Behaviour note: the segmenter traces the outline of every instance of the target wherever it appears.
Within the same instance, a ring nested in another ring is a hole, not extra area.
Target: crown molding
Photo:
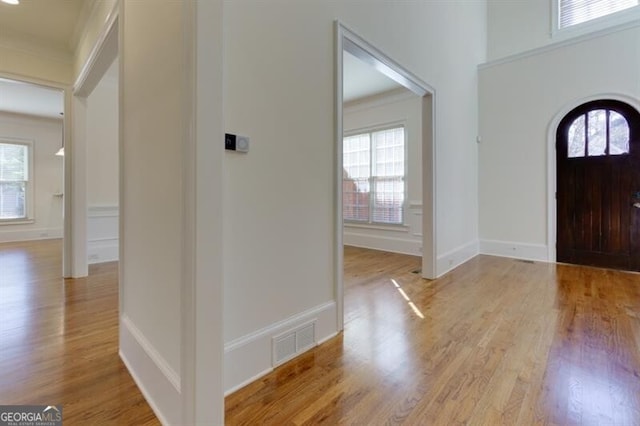
[[[404,88],[391,89],[391,90],[357,99],[344,103],[344,112],[354,112],[379,106],[399,102],[419,97],[416,94]]]
[[[75,25],[71,38],[69,42],[69,48],[72,52],[76,52],[79,45],[80,41],[86,37],[87,25],[92,15],[94,15],[97,8],[96,6],[98,2],[95,0],[85,0]]]
[[[71,63],[73,59],[73,53],[65,47],[60,45],[48,42],[44,42],[40,39],[24,34],[3,30],[0,39],[0,46],[6,49],[13,50],[45,58],[59,62],[67,63]]]

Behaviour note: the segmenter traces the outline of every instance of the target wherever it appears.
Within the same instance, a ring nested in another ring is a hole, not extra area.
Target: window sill
[[[7,225],[18,225],[31,224],[35,223],[35,220],[31,219],[0,219],[0,226]]]
[[[364,229],[371,229],[387,231],[398,232],[402,232],[409,233],[409,227],[403,224],[395,225],[373,224],[363,223],[345,222],[344,225],[345,228]]]

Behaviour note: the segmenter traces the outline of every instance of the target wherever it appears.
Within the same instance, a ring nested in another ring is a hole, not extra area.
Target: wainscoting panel
[[[87,247],[88,263],[90,264],[114,261],[118,260],[119,246],[119,211],[118,206],[90,206],[88,210],[87,231],[88,242]]]

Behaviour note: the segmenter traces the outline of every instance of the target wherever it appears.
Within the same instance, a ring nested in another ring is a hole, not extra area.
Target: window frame
[[[344,224],[350,226],[383,229],[387,228],[400,229],[407,227],[407,219],[408,175],[408,137],[407,124],[406,120],[402,120],[358,128],[343,132],[343,139],[364,134],[369,134],[370,166],[370,172],[373,165],[373,151],[372,147],[373,141],[372,134],[378,132],[395,129],[402,128],[404,137],[404,154],[403,187],[404,197],[402,205],[402,219],[400,223],[378,222],[373,220],[372,207],[373,197],[370,197],[369,204],[369,221],[362,221],[343,218]],[[370,182],[370,193],[373,193],[372,189],[373,187],[371,181],[372,177],[371,172],[369,176]],[[343,144],[343,151],[342,155],[344,156],[344,141]]]
[[[614,98],[603,97],[605,98],[598,98],[582,103],[575,107],[565,114],[559,122],[556,128],[556,142],[555,146],[556,158],[566,162],[581,161],[626,161],[625,158],[640,156],[640,150],[638,144],[634,142],[632,135],[640,134],[640,122],[637,118],[640,114],[634,105],[625,100],[621,100]],[[622,154],[604,155],[588,156],[588,140],[585,140],[585,156],[569,157],[569,146],[568,133],[571,126],[577,118],[592,111],[601,109],[613,111],[621,115],[626,121],[629,128],[629,152]]]
[[[609,104],[586,109],[580,114],[575,117],[568,125],[566,130],[567,146],[567,150],[566,155],[569,160],[585,158],[608,157],[623,157],[631,154],[631,140],[627,137],[627,152],[611,153],[611,141],[612,139],[610,130],[611,122],[611,112],[618,114],[625,123],[627,128],[627,134],[630,130],[630,124],[626,115],[617,110]],[[590,129],[591,113],[604,110],[605,114],[605,131],[603,136],[604,140],[604,151],[600,154],[591,154],[592,140],[589,134]],[[582,155],[571,155],[571,139],[569,135],[574,124],[582,117],[584,120],[583,139],[584,143],[583,148]]]
[[[560,0],[551,0],[551,38],[560,40],[615,28],[615,27],[629,25],[634,27],[640,25],[640,4],[623,10],[564,28],[560,28]]]
[[[9,225],[30,224],[35,222],[34,214],[35,170],[34,151],[35,142],[30,139],[20,139],[4,137],[0,137],[0,144],[22,145],[27,147],[27,153],[28,169],[25,199],[26,206],[25,210],[26,216],[21,218],[16,218],[8,219],[0,218],[0,226],[5,225]]]

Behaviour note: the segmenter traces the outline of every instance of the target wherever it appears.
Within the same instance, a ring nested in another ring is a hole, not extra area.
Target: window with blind
[[[349,222],[379,224],[402,224],[405,198],[405,136],[404,127],[395,127],[367,132],[345,137],[343,141],[343,214],[344,220]]]
[[[558,0],[558,28],[561,29],[567,28],[627,10],[628,11],[634,9],[637,11],[640,7],[640,0]]]
[[[9,221],[24,220],[29,218],[29,212],[30,170],[30,155],[31,145],[27,143],[17,143],[0,141],[0,221]]]

